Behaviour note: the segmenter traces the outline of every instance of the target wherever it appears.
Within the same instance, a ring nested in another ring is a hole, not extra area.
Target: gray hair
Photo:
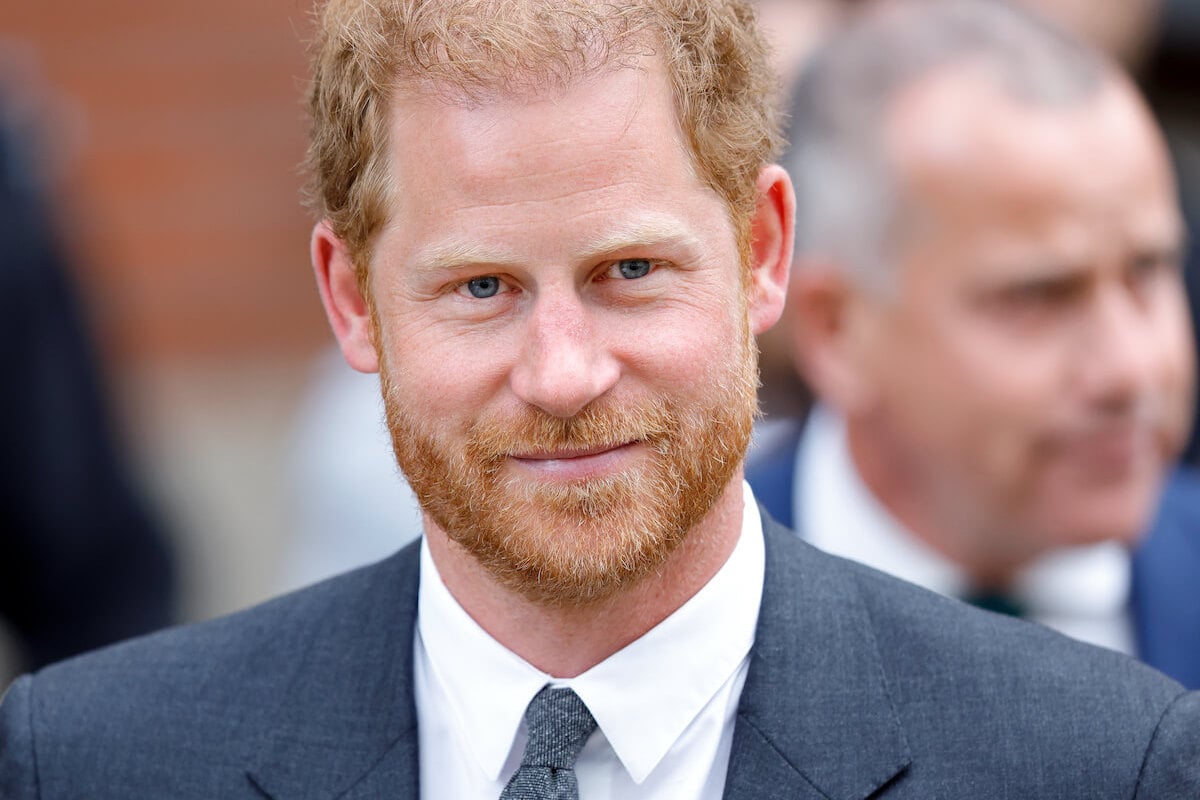
[[[1029,104],[1055,106],[1085,102],[1103,87],[1111,69],[1103,57],[1029,13],[1000,0],[895,0],[868,7],[821,47],[810,62],[792,98],[790,137],[794,147],[784,161],[795,182],[797,196],[796,251],[799,257],[817,257],[838,265],[861,283],[885,290],[892,282],[888,253],[901,242],[902,188],[886,164],[882,143],[890,107],[900,93],[922,79],[948,66],[962,66],[1014,99]]]

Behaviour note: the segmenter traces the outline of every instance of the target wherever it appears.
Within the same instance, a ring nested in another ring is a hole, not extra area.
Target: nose
[[[573,293],[563,292],[550,296],[539,297],[531,308],[524,333],[526,338],[510,378],[511,389],[522,400],[555,417],[566,418],[576,415],[615,384],[620,374],[619,362],[606,345],[606,337],[583,302]]]
[[[1155,324],[1153,308],[1146,305],[1125,287],[1113,286],[1099,291],[1091,315],[1091,324],[1081,342],[1080,362],[1085,391],[1097,403],[1110,410],[1121,411],[1137,403],[1153,379],[1154,362],[1161,350],[1171,344],[1162,340],[1163,330]]]

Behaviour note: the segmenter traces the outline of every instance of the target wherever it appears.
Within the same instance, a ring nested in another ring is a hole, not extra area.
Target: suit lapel
[[[254,768],[248,772],[249,779],[267,796],[275,800],[364,800],[381,797],[414,798],[418,796],[417,736],[415,728],[399,735],[390,741],[385,737],[377,741],[305,741],[285,733],[274,738]]]
[[[296,619],[306,620],[291,635],[304,637],[303,643],[283,642],[300,654],[290,677],[289,688],[260,753],[248,773],[249,779],[272,800],[326,800],[382,797],[415,798],[418,794],[417,734],[412,670],[419,562],[416,543],[386,561],[341,580],[352,580],[350,596],[316,609],[304,606],[297,609]]]
[[[821,569],[817,554],[764,514],[766,569],[762,607],[747,681],[739,704],[725,800],[766,800],[770,798],[830,798],[834,800],[862,800],[904,770],[911,760],[899,721],[892,708],[870,617],[860,601],[853,579],[840,571]]]
[[[1165,493],[1155,525],[1134,553],[1131,595],[1131,603],[1138,643],[1138,654],[1141,659],[1192,689],[1200,688],[1200,600],[1200,592],[1196,588],[1196,576],[1200,574],[1200,499],[1200,487],[1194,477],[1185,472],[1173,477]]]

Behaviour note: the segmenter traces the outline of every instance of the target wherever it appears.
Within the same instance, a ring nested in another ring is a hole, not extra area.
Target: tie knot
[[[529,738],[523,755],[522,766],[550,767],[557,769],[572,769],[580,751],[597,724],[587,707],[574,691],[568,688],[552,688],[546,685],[530,702],[524,714]]]

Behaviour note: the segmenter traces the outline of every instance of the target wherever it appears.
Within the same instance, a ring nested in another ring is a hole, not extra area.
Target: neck
[[[455,543],[426,514],[425,529],[430,551],[445,586],[465,611],[494,639],[538,669],[557,678],[572,678],[591,668],[648,632],[688,601],[719,571],[732,553],[741,532],[743,513],[742,480],[740,470],[708,512],[657,570],[608,597],[583,607],[560,608],[536,603],[496,581],[469,553]]]

